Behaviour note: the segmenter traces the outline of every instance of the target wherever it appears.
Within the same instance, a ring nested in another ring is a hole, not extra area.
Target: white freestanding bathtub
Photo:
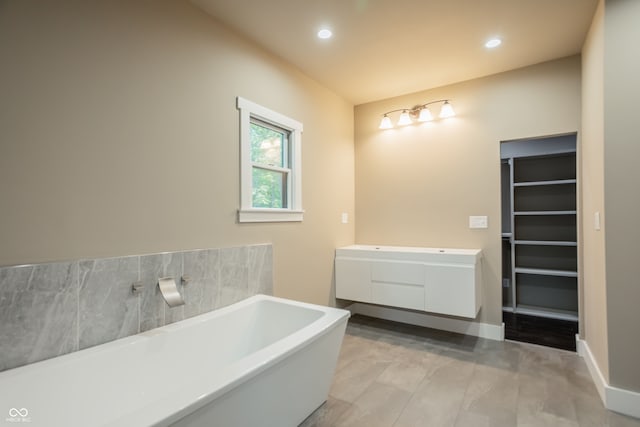
[[[262,295],[258,295],[230,306],[167,326],[77,352],[0,373],[0,421],[7,425],[54,426],[214,426],[229,427],[272,426],[277,427],[296,426],[326,400],[349,314],[344,310],[302,303]]]

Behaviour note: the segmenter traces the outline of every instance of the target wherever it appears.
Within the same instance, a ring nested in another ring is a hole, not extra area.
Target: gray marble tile
[[[52,263],[7,267],[0,268],[0,290],[4,292],[22,291],[68,292],[70,289],[77,290],[77,262],[60,262],[56,263]]]
[[[563,351],[548,351],[550,349],[535,345],[520,344],[521,352],[518,368],[519,373],[531,374],[548,378],[555,378],[564,377],[564,372]]]
[[[598,427],[609,426],[608,417],[608,412],[604,406],[596,391],[590,393],[589,388],[585,391],[581,390],[575,390],[578,392],[572,396],[572,402],[575,408],[577,420],[580,427]],[[640,420],[637,421],[636,427],[640,426]]]
[[[461,410],[456,419],[455,427],[512,427],[517,426],[515,419],[512,419],[510,414],[503,414],[499,413],[488,415]]]
[[[140,296],[140,331],[143,332],[172,322],[166,322],[165,315],[169,308],[161,294],[158,285],[158,278],[171,277],[176,279],[178,284],[182,273],[182,253],[180,252],[140,256],[140,281],[143,286]],[[174,313],[171,311],[170,319],[174,322]],[[176,320],[182,320],[182,317]]]
[[[392,427],[405,406],[411,395],[411,393],[389,385],[374,382],[364,392],[345,412],[337,421],[334,426],[340,426]]]
[[[74,262],[64,262],[38,265],[0,268],[0,355],[0,371],[68,353],[78,349],[77,322],[78,290],[78,264]]]
[[[474,362],[460,361],[452,359],[447,363],[441,366],[429,377],[424,380],[412,396],[395,424],[398,427],[427,425],[432,426],[454,426],[462,405],[467,387],[471,379],[474,368]]]
[[[34,270],[34,265],[25,265],[21,266],[4,267],[0,268],[0,291],[4,292],[25,291],[29,289],[30,283],[30,278]]]
[[[551,414],[557,417],[573,422],[578,422],[574,404],[571,397],[570,389],[565,376],[552,379],[545,379],[545,397],[542,409],[545,413]]]
[[[164,321],[165,325],[177,322],[185,319],[185,306],[183,305],[176,307],[170,307],[166,305],[164,307]]]
[[[473,420],[484,423],[486,421],[489,425],[502,426],[511,426],[516,425],[517,415],[518,385],[518,374],[508,370],[497,368],[476,363],[470,382],[466,390],[461,413],[455,425],[472,425]]]
[[[223,307],[245,299],[249,296],[248,283],[249,278],[248,247],[244,247],[224,248],[220,250],[220,284],[218,296],[215,302],[215,308]]]
[[[557,425],[568,426],[575,426],[579,425],[576,417],[574,405],[568,392],[566,380],[563,375],[553,378],[546,376],[527,373],[519,373],[519,388],[518,393],[517,416],[518,425],[529,426],[553,426]]]
[[[138,280],[139,266],[139,257],[124,257],[119,258],[88,260],[80,262],[79,333],[79,349],[85,348],[135,334],[139,331],[139,307],[138,296],[131,293],[131,285]]]
[[[566,363],[563,358],[564,352],[556,351],[533,345],[522,345],[522,351],[519,369],[521,379],[519,392],[520,396],[519,400],[520,412],[522,414],[521,408],[535,406],[538,411],[544,414],[542,417],[557,419],[563,422],[577,423],[577,417],[574,405],[569,392],[571,388],[565,367]]]
[[[399,389],[410,392],[414,392],[425,377],[428,371],[424,365],[409,362],[397,361],[391,363],[382,373],[378,378],[377,382],[393,386]]]
[[[339,371],[355,360],[362,357],[362,351],[370,346],[370,341],[347,333],[344,337],[343,340],[337,365],[336,371]]]
[[[262,245],[253,245],[248,247],[248,265],[249,283],[248,296],[252,296],[258,294],[273,295],[273,252],[271,243]]]
[[[482,340],[483,344],[474,349],[475,359],[478,364],[494,367],[503,370],[507,370],[515,373],[520,370],[520,362],[522,358],[523,350],[519,345],[507,345],[503,342],[488,340]]]
[[[218,295],[219,285],[219,250],[214,249],[183,252],[184,266],[184,274],[190,277],[189,283],[185,285],[184,293],[185,299],[184,314],[186,318],[205,313],[214,309],[215,300]]]
[[[371,358],[360,358],[354,360],[336,372],[330,392],[331,396],[347,402],[354,402],[382,373],[389,366],[390,362],[381,361]]]

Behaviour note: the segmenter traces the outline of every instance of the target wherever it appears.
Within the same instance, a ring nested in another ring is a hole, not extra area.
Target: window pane
[[[252,206],[256,208],[287,208],[286,194],[287,194],[286,186],[287,178],[287,173],[253,167],[253,199]]]
[[[268,165],[282,167],[288,167],[286,160],[287,140],[288,132],[276,130],[268,126],[264,126],[253,121],[250,128],[251,138],[251,158],[252,162]]]

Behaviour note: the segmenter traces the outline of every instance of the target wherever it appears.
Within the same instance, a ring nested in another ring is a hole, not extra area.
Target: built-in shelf
[[[521,182],[514,182],[513,185],[515,187],[536,186],[553,185],[576,184],[577,180],[575,179],[566,179],[562,180],[551,180],[543,181]]]
[[[577,246],[577,242],[571,241],[549,241],[527,240],[515,240],[514,243],[516,245],[529,245],[552,246]]]
[[[502,273],[503,293],[502,301],[503,311],[510,313],[574,321],[578,320],[577,225],[576,171],[575,134],[539,140],[519,140],[501,144],[502,230],[503,269]]]
[[[578,313],[574,311],[554,309],[545,307],[532,306],[519,304],[516,308],[514,312],[516,313],[551,318],[574,321],[578,321]]]
[[[573,311],[563,310],[556,310],[540,307],[520,305],[516,308],[509,306],[503,306],[501,311],[505,312],[536,316],[563,320],[576,321],[578,320],[578,313]]]
[[[578,211],[572,210],[562,210],[558,211],[525,211],[513,212],[513,215],[521,215],[532,216],[547,215],[551,216],[552,215],[576,215]]]
[[[515,273],[522,274],[529,274],[551,276],[574,277],[577,277],[577,272],[574,271],[560,270],[545,269],[531,268],[515,267]]]

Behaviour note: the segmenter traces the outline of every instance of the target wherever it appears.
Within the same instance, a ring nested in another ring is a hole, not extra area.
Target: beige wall
[[[583,301],[581,317],[581,335],[588,345],[605,379],[609,380],[607,330],[605,238],[604,167],[604,2],[600,1],[582,52],[582,129],[580,141],[581,190],[583,224],[581,236],[582,260],[581,288]],[[601,230],[597,231],[594,227],[594,214],[600,212]]]
[[[637,245],[640,235],[636,222],[640,208],[640,198],[635,187],[640,180],[640,172],[636,165],[640,152],[637,138],[640,128],[635,113],[640,95],[637,77],[640,73],[640,58],[635,54],[640,33],[637,23],[640,18],[640,3],[634,0],[601,0],[583,49],[583,64],[582,169],[584,225],[583,229],[584,303],[584,326],[582,334],[607,382],[612,386],[640,392],[640,370],[637,365],[640,358],[640,335],[636,327],[640,324],[640,311],[637,306],[640,299],[640,289],[637,271]],[[598,211],[602,214],[602,231],[594,231],[592,215]]]
[[[340,223],[341,211],[354,215],[353,140],[353,106],[263,50],[235,35],[186,1],[127,1],[89,2],[68,0],[52,2],[0,2],[0,194],[0,265],[238,245],[249,243],[274,242],[276,295],[319,303],[332,302],[333,248],[354,242],[354,225]],[[303,122],[303,199],[306,212],[303,223],[279,224],[236,224],[236,213],[239,203],[239,144],[236,96],[244,97]]]
[[[501,324],[501,285],[500,166],[499,141],[573,132],[578,131],[580,116],[580,58],[576,56],[441,88],[357,106],[355,110],[356,187],[356,243],[440,247],[481,248],[484,253],[484,296],[480,320],[494,324]],[[458,116],[448,120],[384,131],[377,129],[383,112],[443,98],[450,98]],[[485,230],[468,228],[468,215],[489,215],[489,228]]]
[[[640,36],[640,3],[636,0],[607,0],[605,10],[604,37],[605,42],[604,55],[604,166],[605,203],[607,216],[606,247],[606,267],[609,358],[610,385],[640,392],[640,333],[638,329],[640,322],[640,280],[638,272],[640,229],[638,222],[640,207],[640,193],[637,187],[640,180],[640,170],[637,165],[640,154],[639,138],[640,126],[637,113],[640,91],[638,80],[640,73],[640,57],[637,53]]]

